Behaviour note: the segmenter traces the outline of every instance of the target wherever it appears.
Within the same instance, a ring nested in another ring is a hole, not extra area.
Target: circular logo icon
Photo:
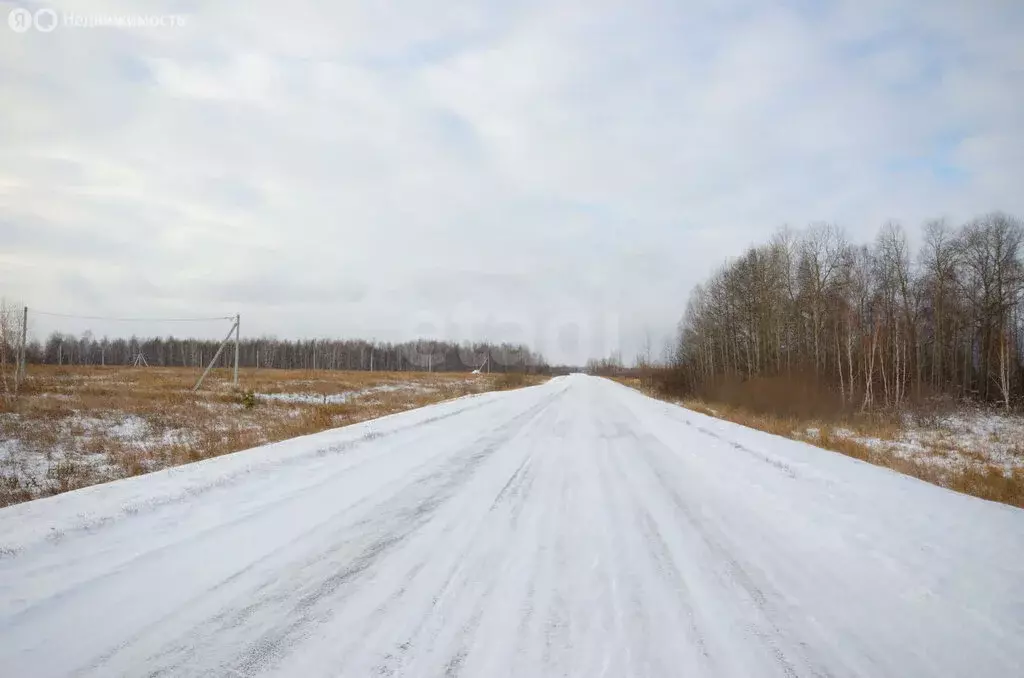
[[[29,30],[32,26],[32,14],[27,9],[21,8],[14,8],[9,12],[8,19],[9,27],[14,31],[18,33],[23,33]]]
[[[48,33],[52,31],[56,28],[58,21],[57,14],[55,10],[49,8],[45,8],[36,11],[34,15],[35,26],[37,30],[44,33]]]

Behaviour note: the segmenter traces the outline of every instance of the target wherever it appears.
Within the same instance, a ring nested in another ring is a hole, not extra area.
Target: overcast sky
[[[242,314],[244,335],[375,337],[392,341],[420,336],[526,341],[554,361],[577,362],[618,348],[630,359],[649,332],[656,352],[681,317],[689,290],[721,262],[784,225],[834,220],[855,240],[867,240],[890,217],[915,231],[925,218],[945,216],[957,222],[996,208],[1024,216],[1024,3],[1019,0],[653,1],[514,1],[134,2],[0,3],[1,10],[55,8],[61,18],[53,32],[0,30],[0,293],[35,308],[88,315],[162,316]],[[33,331],[221,334],[228,325],[119,324],[35,317]],[[178,15],[183,20],[153,28],[82,28],[63,24],[65,12],[93,19],[110,15]]]

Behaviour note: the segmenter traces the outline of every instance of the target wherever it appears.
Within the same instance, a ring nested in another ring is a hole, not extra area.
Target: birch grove
[[[942,221],[931,221],[922,228],[918,252],[912,252],[908,235],[897,222],[886,223],[869,246],[848,243],[841,230],[831,224],[816,224],[801,232],[785,230],[724,265],[692,293],[679,330],[678,367],[687,390],[700,391],[723,381],[798,374],[836,391],[846,406],[863,408],[898,407],[909,401],[940,393],[998,403],[1007,409],[1024,399],[1024,227],[1018,218],[993,212],[954,229]]]
[[[432,340],[421,340],[398,343],[357,340],[317,339],[285,340],[272,337],[242,338],[239,348],[240,367],[315,370],[417,371],[468,371],[481,368],[485,371],[542,373],[549,370],[544,357],[521,344],[477,342],[472,343]],[[88,332],[79,337],[58,333],[51,334],[44,343],[32,341],[26,350],[29,363],[67,365],[134,365],[140,354],[148,366],[184,367],[203,368],[214,356],[220,342],[216,340],[161,337],[96,338]],[[218,360],[218,367],[228,367],[233,364],[234,350],[224,350]]]

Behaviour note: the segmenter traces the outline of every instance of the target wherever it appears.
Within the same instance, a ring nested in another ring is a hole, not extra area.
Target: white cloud
[[[88,314],[243,313],[248,332],[408,338],[429,324],[447,336],[533,339],[554,360],[580,360],[619,344],[629,357],[649,328],[659,344],[684,309],[687,290],[721,261],[781,225],[833,219],[864,240],[888,217],[912,225],[930,216],[968,217],[994,208],[1023,213],[1024,105],[1024,14],[1014,1],[838,0],[831,3],[493,3],[146,3],[144,12],[187,14],[182,29],[58,29],[51,33],[5,34],[0,42],[0,242],[0,288],[33,306]],[[137,2],[89,2],[89,13],[138,13]],[[86,12],[80,3],[54,3],[62,11]]]

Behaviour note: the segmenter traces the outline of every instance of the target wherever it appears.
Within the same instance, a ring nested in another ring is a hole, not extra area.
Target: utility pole
[[[194,392],[198,390],[206,377],[222,354],[223,350],[231,338],[232,334],[235,334],[236,340],[236,357],[237,355],[237,348],[238,326],[239,316],[236,315],[235,323],[220,344],[216,352],[197,382],[193,388]],[[236,373],[236,385],[237,383],[237,371]]]
[[[20,348],[19,349],[19,357],[18,368],[16,374],[15,385],[16,389],[24,382],[26,374],[26,346],[27,328],[28,306],[23,307],[23,317]]]
[[[233,383],[236,388],[238,385],[239,349],[240,325],[240,313],[236,313],[235,326],[235,341],[234,364],[234,368]]]

